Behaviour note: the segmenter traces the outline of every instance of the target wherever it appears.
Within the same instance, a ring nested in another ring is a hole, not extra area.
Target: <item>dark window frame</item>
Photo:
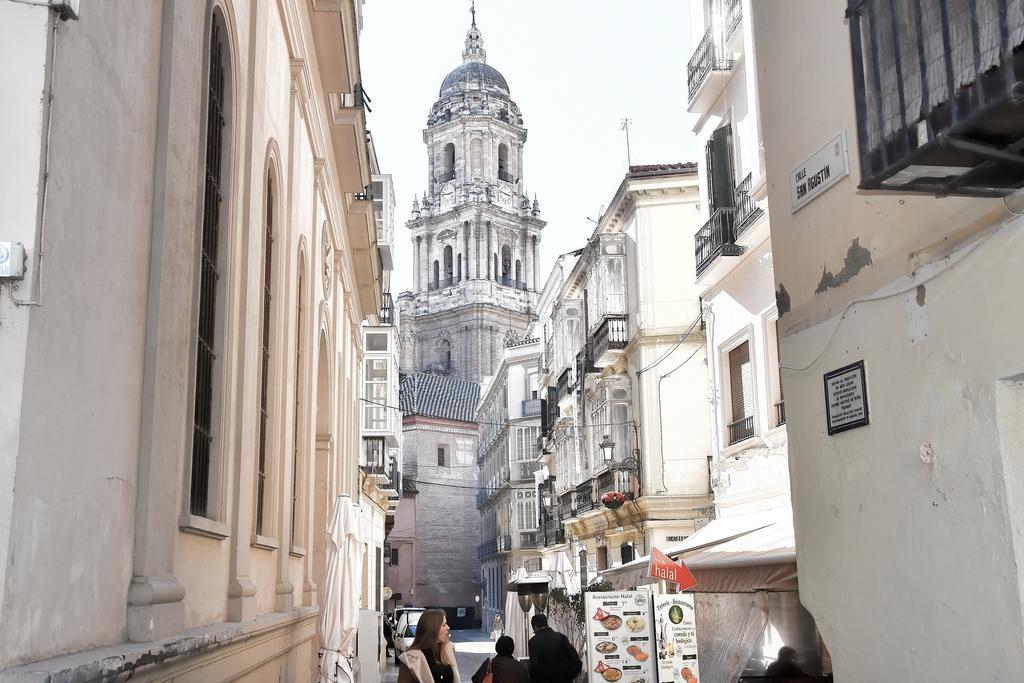
[[[268,474],[268,458],[269,386],[272,302],[273,237],[274,190],[273,175],[268,171],[267,179],[262,294],[262,321],[259,432],[256,480],[256,506],[255,533],[262,536],[266,526],[264,519],[267,507],[265,502]]]

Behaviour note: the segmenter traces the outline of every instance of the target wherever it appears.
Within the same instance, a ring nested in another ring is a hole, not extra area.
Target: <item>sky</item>
[[[529,133],[524,150],[524,187],[531,198],[536,195],[546,227],[542,234],[539,281],[543,283],[557,255],[583,247],[603,206],[608,205],[627,171],[626,139],[620,121],[630,118],[629,139],[633,165],[699,161],[700,149],[692,130],[697,117],[686,112],[686,66],[693,49],[688,26],[688,0],[478,0],[475,9],[489,64],[503,73]],[[426,190],[427,160],[422,131],[445,75],[461,64],[466,32],[470,26],[469,0],[368,0],[363,7],[364,28],[361,38],[362,83],[372,100],[368,121],[382,172],[393,175],[396,201],[394,294],[412,287],[411,245],[406,225],[414,198]]]

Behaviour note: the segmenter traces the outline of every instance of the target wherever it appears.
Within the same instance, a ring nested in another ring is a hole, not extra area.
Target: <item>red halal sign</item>
[[[682,561],[675,562],[664,553],[656,548],[652,548],[650,558],[649,573],[651,577],[677,584],[680,591],[686,590],[696,585],[697,581]]]

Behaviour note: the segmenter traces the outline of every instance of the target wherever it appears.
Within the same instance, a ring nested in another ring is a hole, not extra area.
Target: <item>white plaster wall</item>
[[[40,172],[44,137],[44,92],[48,60],[47,45],[49,12],[46,8],[14,3],[3,3],[0,7],[0,18],[4,39],[0,41],[0,63],[9,66],[0,71],[0,88],[5,94],[5,106],[0,107],[0,130],[7,131],[0,139],[0,154],[7,162],[0,166],[0,214],[3,218],[0,240],[20,241],[27,248],[28,276],[15,294],[23,300],[32,299],[37,291],[30,285],[37,272],[33,265],[39,215]],[[14,482],[20,443],[21,398],[24,387],[23,367],[28,345],[30,307],[15,307],[4,291],[12,285],[0,285],[0,374],[3,378],[4,391],[0,393],[0,481]],[[0,604],[4,603],[14,500],[13,486],[0,487]]]
[[[936,680],[1015,680],[1024,666],[1019,557],[1020,499],[1007,493],[1019,455],[1020,443],[1000,444],[1001,433],[1015,434],[1013,421],[1003,421],[995,405],[1001,380],[1018,375],[1024,368],[1018,342],[1024,332],[1022,318],[1005,314],[1005,302],[993,292],[1016,292],[1024,263],[1024,245],[1019,218],[951,270],[926,284],[927,341],[911,345],[907,306],[917,306],[915,294],[856,306],[828,345],[836,323],[834,319],[785,338],[782,361],[800,368],[826,348],[823,358],[805,373],[786,372],[794,508],[802,600],[814,615],[832,654],[837,679]],[[826,434],[822,373],[860,359],[865,360],[871,425],[830,437]],[[924,443],[934,451],[934,465],[925,464],[920,457]]]

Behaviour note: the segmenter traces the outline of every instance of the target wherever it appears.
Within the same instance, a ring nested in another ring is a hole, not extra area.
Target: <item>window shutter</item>
[[[732,417],[733,422],[752,415],[752,378],[749,354],[749,342],[745,342],[729,352],[729,364]]]
[[[709,193],[712,211],[718,208],[734,206],[734,186],[733,149],[731,124],[715,129],[707,146],[708,163]]]

